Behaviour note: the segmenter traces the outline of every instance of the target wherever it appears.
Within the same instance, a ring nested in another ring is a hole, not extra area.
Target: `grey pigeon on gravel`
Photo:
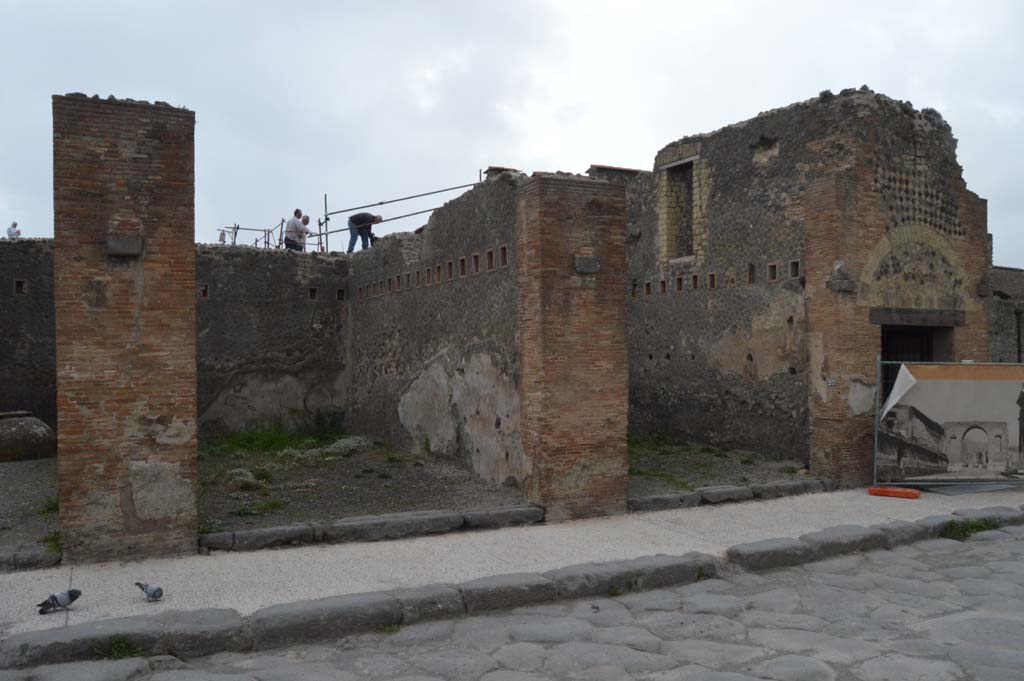
[[[163,595],[163,591],[161,587],[154,585],[138,582],[134,584],[141,589],[149,601],[156,601],[161,599]]]
[[[80,597],[81,591],[77,589],[70,589],[70,590],[52,594],[46,599],[38,604],[39,610],[39,614],[47,614],[57,609],[66,609],[76,600]]]

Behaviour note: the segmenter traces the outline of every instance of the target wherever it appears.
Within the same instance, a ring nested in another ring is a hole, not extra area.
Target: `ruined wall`
[[[1004,267],[994,267],[990,270],[988,284],[992,294],[987,300],[990,327],[989,340],[990,361],[1013,363],[1024,361],[1024,323],[1021,318],[1024,314],[1024,270]]]
[[[850,90],[836,97],[819,98],[800,105],[845,122],[854,142],[854,164],[840,172],[808,184],[806,201],[808,326],[810,358],[810,458],[813,469],[836,476],[846,484],[859,484],[871,480],[875,362],[880,351],[882,324],[895,322],[952,327],[952,346],[945,349],[946,359],[986,361],[989,356],[988,317],[981,294],[988,267],[988,242],[985,201],[967,189],[956,159],[956,142],[948,126],[934,110],[916,111],[911,105],[863,90]]]
[[[197,246],[196,289],[199,423],[203,433],[231,432],[254,427],[312,428],[317,422],[341,424],[347,395],[347,364],[348,264],[346,256],[238,247]]]
[[[0,240],[0,272],[3,278],[0,282],[0,359],[0,411],[28,410],[52,427],[56,429],[56,381],[54,312],[53,307],[53,244],[51,240]]]
[[[535,174],[523,186],[517,198],[517,217],[519,354],[521,364],[522,440],[533,469],[526,486],[528,499],[545,507],[548,520],[604,515],[625,510],[628,484],[627,450],[628,374],[625,307],[622,293],[625,271],[625,197],[621,184],[562,174]]]
[[[401,447],[464,460],[484,479],[520,483],[530,474],[530,464],[524,455],[520,434],[519,369],[517,356],[515,207],[514,198],[521,180],[517,172],[492,175],[487,181],[435,211],[421,234],[396,234],[379,239],[372,250],[356,253],[350,261],[350,399],[347,423],[350,431],[378,435]]]
[[[661,432],[717,444],[750,449],[767,457],[804,458],[807,451],[807,404],[808,362],[803,272],[805,252],[801,193],[808,182],[848,162],[849,145],[836,121],[797,110],[761,117],[705,135],[684,138],[665,147],[656,156],[654,173],[640,173],[627,183],[629,251],[628,294],[630,378],[630,427],[633,432]]]
[[[60,528],[65,560],[100,560],[194,552],[197,527],[194,188],[194,113],[166,105],[71,95],[53,97],[54,159],[54,303],[57,349],[58,441],[58,483]]]

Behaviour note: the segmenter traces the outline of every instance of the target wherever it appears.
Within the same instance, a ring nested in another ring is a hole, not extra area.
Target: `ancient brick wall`
[[[347,372],[348,259],[342,255],[267,250],[248,247],[197,246],[196,292],[199,426],[203,435],[252,428],[308,429],[320,424],[342,425],[348,393]]]
[[[56,429],[56,381],[54,311],[53,306],[53,245],[51,240],[33,239],[29,240],[0,240],[0,327],[0,403],[0,411],[28,410],[52,427]]]
[[[515,197],[522,176],[512,172],[492,174],[488,181],[437,209],[420,234],[406,233],[383,237],[369,252],[358,251],[350,260],[349,308],[351,361],[349,378],[351,389],[347,425],[354,432],[374,434],[408,450],[463,460],[487,480],[520,484],[530,473],[530,464],[524,455],[520,436],[519,367],[516,343],[518,324],[515,314],[518,292],[516,280]]]
[[[625,198],[622,184],[571,176],[543,174],[534,176],[522,186],[517,201],[517,220],[519,349],[521,365],[523,446],[534,467],[526,488],[529,498],[545,507],[549,520],[609,514],[624,510],[628,484],[626,444],[628,405],[628,369],[625,309],[622,292],[625,275]]]
[[[988,286],[992,294],[987,300],[990,330],[989,337],[990,361],[1014,363],[1024,360],[1024,270],[998,266],[992,268],[989,273]]]
[[[195,551],[196,528],[196,436],[194,182],[194,113],[166,105],[70,96],[53,98],[54,146],[54,301],[57,347],[58,455],[61,538],[67,560],[103,560]]]
[[[854,162],[846,169],[808,184],[806,201],[808,329],[810,356],[810,460],[812,469],[835,476],[848,485],[870,481],[877,355],[881,352],[881,317],[913,320],[916,311],[944,311],[952,326],[951,343],[941,359],[986,361],[989,357],[988,315],[981,295],[988,268],[988,241],[985,202],[967,189],[955,156],[956,143],[947,124],[933,110],[917,111],[911,106],[868,91],[849,91],[814,105],[844,119],[854,134]]]

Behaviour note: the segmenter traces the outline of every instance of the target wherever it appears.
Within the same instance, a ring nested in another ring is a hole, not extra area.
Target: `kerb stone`
[[[637,588],[646,590],[690,583],[703,579],[714,578],[718,573],[718,564],[713,556],[697,552],[690,552],[681,556],[658,555],[642,557],[629,561],[638,571]]]
[[[695,492],[701,493],[702,503],[713,503],[734,502],[750,500],[754,498],[754,494],[749,487],[739,486],[716,486],[699,488]]]
[[[162,632],[162,624],[153,616],[138,616],[97,621],[67,627],[28,632],[11,636],[0,643],[0,668],[33,666],[93,659],[101,655],[97,652],[104,650],[115,637],[146,652],[155,651]]]
[[[888,540],[885,534],[879,530],[853,525],[842,525],[803,535],[799,539],[810,548],[815,558],[825,558],[860,551],[865,551],[882,548],[886,548]]]
[[[456,585],[461,594],[467,613],[472,614],[477,612],[500,609],[509,609],[526,605],[554,600],[558,594],[555,583],[545,577],[532,573],[513,573],[509,574],[481,578]]]
[[[279,546],[316,543],[314,527],[308,524],[297,524],[295,525],[252,529],[234,532],[233,551],[252,551]]]
[[[199,534],[199,546],[204,548],[218,550],[232,550],[234,546],[234,532],[216,532],[216,533]]]
[[[763,570],[802,564],[814,558],[813,550],[807,545],[795,539],[789,538],[778,538],[737,545],[729,548],[726,553],[727,560],[747,570]]]
[[[194,658],[225,651],[240,651],[249,648],[251,644],[243,618],[236,611],[228,609],[203,609],[194,611],[171,611],[155,616],[162,629],[156,651],[182,658]]]
[[[463,512],[464,525],[465,529],[489,529],[533,524],[542,522],[544,518],[544,510],[536,506],[519,506],[513,507]]]
[[[885,534],[887,541],[886,548],[893,548],[900,545],[908,544],[927,539],[932,537],[930,529],[920,524],[916,523],[897,520],[888,523],[873,525],[870,528],[879,530]]]
[[[545,572],[544,577],[552,581],[556,587],[558,599],[566,599],[597,595],[607,595],[611,593],[631,591],[635,589],[639,571],[632,561],[614,561],[612,562],[579,564]]]
[[[465,612],[465,606],[458,588],[452,585],[439,584],[401,590],[393,592],[394,597],[400,602],[402,610],[402,625],[411,624],[425,620],[435,620],[463,616]]]
[[[929,537],[936,537],[940,536],[947,524],[952,521],[962,520],[963,519],[948,513],[941,515],[933,515],[914,522],[927,530]]]
[[[978,509],[965,509],[953,511],[953,515],[969,520],[990,520],[998,523],[1001,525],[1013,525],[1024,524],[1024,511],[1010,507],[1004,506],[997,506]]]
[[[654,511],[676,509],[681,507],[681,501],[680,494],[677,493],[673,494],[653,495],[631,498],[627,501],[629,510],[637,512]]]
[[[401,604],[392,594],[378,593],[354,594],[272,606],[257,611],[245,618],[250,628],[254,649],[264,649],[328,638],[337,638],[382,627],[396,626],[401,623],[403,611]]]

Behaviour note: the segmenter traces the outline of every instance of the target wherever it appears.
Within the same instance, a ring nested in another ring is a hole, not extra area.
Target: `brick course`
[[[196,413],[194,193],[193,112],[162,105],[71,95],[53,97],[54,143],[54,302],[57,340],[58,456],[61,540],[68,560],[104,560],[195,551],[196,525]],[[140,256],[109,256],[107,243],[113,238],[129,245],[141,237],[142,251]]]

